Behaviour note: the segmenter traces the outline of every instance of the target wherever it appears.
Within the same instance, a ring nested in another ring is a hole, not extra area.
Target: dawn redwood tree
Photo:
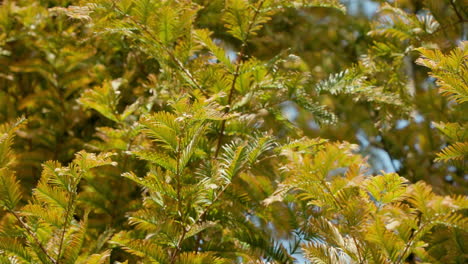
[[[467,263],[467,178],[468,136],[466,127],[468,92],[466,25],[468,17],[465,1],[366,1],[360,8],[351,1],[323,0],[21,0],[3,1],[0,7],[0,246],[0,263],[90,264],[95,263],[352,263]]]

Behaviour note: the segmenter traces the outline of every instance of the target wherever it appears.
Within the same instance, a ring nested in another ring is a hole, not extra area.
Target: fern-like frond
[[[273,138],[268,136],[255,136],[250,138],[248,146],[248,154],[247,158],[249,166],[251,166],[255,164],[259,159],[259,158],[267,152],[273,150],[277,145]]]
[[[324,243],[308,243],[302,247],[306,257],[311,263],[316,264],[339,264],[352,263],[349,256],[339,248],[334,247]]]
[[[407,13],[402,9],[393,6],[388,3],[384,3],[380,8],[378,12],[381,14],[381,18],[379,22],[376,22],[373,30],[368,33],[371,35],[378,35],[396,39],[402,41],[413,39],[416,36],[433,33],[439,26],[436,20],[431,15],[419,16],[409,13]]]
[[[178,165],[179,173],[185,168],[194,154],[197,149],[199,141],[205,134],[204,132],[206,128],[206,126],[202,124],[198,125],[195,125],[189,129],[186,133],[186,136],[183,141],[182,144],[181,148],[183,148],[179,158]]]
[[[121,175],[139,184],[145,189],[150,191],[151,199],[154,202],[158,204],[162,207],[164,207],[164,195],[171,197],[174,197],[175,191],[172,185],[167,184],[167,180],[165,178],[165,174],[161,171],[152,172],[148,173],[145,177],[141,178],[142,177],[138,177],[133,173],[125,173]]]
[[[366,181],[365,185],[367,190],[374,200],[381,204],[385,204],[399,201],[405,198],[407,180],[394,173],[390,173],[388,174],[380,175],[372,177]]]
[[[132,153],[136,155],[139,159],[146,160],[165,169],[174,173],[177,173],[177,161],[173,158],[168,155],[161,152],[139,151],[133,151]]]
[[[224,49],[216,45],[210,36],[211,34],[208,30],[204,29],[194,30],[195,37],[198,42],[205,47],[214,55],[216,59],[222,63],[230,72],[234,72],[235,70],[234,66],[231,62]]]
[[[90,256],[85,260],[83,262],[79,262],[79,264],[105,264],[109,263],[109,259],[111,254],[111,250],[107,250],[102,253],[98,254],[94,254]]]
[[[46,208],[38,204],[28,204],[22,208],[22,210],[21,214],[24,215],[31,217],[36,217],[42,221],[43,221],[48,224],[57,228],[61,227],[63,223],[64,214],[64,210],[60,207],[60,208],[49,206]]]
[[[270,1],[272,2],[272,6],[278,8],[305,8],[322,7],[333,8],[338,10],[342,12],[346,12],[346,7],[338,0],[281,0],[279,1]]]
[[[168,252],[165,252],[161,247],[149,240],[133,239],[129,237],[127,233],[121,232],[115,235],[114,235],[110,242],[110,243],[115,244],[122,247],[126,251],[130,253],[134,254],[143,258],[151,260],[151,263],[161,263],[159,264],[169,263]]]
[[[367,231],[365,235],[368,241],[377,245],[380,249],[379,251],[383,253],[392,263],[396,262],[401,252],[405,245],[405,241],[404,241],[395,234],[389,231],[384,224],[380,218],[376,218],[372,225],[365,231]]]
[[[245,227],[242,228],[242,230],[236,230],[235,235],[238,240],[248,245],[251,251],[259,251],[265,256],[267,260],[276,261],[282,263],[292,263],[294,259],[288,252],[286,248],[282,244],[269,239],[267,235],[249,226],[251,224],[244,223]]]
[[[14,160],[13,154],[11,148],[16,131],[17,131],[26,125],[26,118],[19,118],[15,122],[11,124],[7,123],[0,125],[0,169],[9,166]]]
[[[270,17],[272,13],[271,10],[267,9],[264,5],[267,1],[261,0],[254,4],[250,4],[248,0],[228,0],[226,4],[226,10],[224,14],[223,20],[228,31],[232,36],[244,42],[247,42],[250,35],[255,35],[257,31],[261,29],[263,24],[270,20]]]
[[[341,94],[353,96],[353,100],[358,101],[365,101],[383,104],[395,105],[399,106],[402,105],[402,101],[399,95],[389,92],[385,92],[381,87],[377,87],[366,81],[368,77],[364,73],[352,68],[329,76],[328,78],[320,82],[315,86],[315,90],[320,93],[326,92],[335,95],[339,95]],[[392,53],[392,50],[388,51]],[[375,43],[376,45],[380,43]]]
[[[178,146],[177,136],[181,133],[179,125],[176,120],[177,116],[174,114],[167,112],[161,111],[151,115],[143,116],[141,119],[141,124],[144,125],[145,129],[143,129],[143,132],[158,142],[162,143],[166,146],[173,151],[176,151]]]
[[[224,152],[221,157],[222,161],[222,165],[221,176],[225,181],[226,183],[230,183],[234,176],[236,176],[241,170],[245,164],[247,159],[247,153],[246,144],[239,145],[234,143],[223,146]]]
[[[180,254],[175,263],[180,264],[200,264],[205,263],[220,264],[224,264],[231,263],[228,259],[224,259],[220,257],[215,256],[213,253],[209,252],[185,252],[181,254]]]
[[[18,240],[9,238],[0,237],[0,251],[2,251],[9,255],[12,255],[20,259],[21,263],[33,263],[34,259],[32,255],[28,252]]]
[[[432,70],[430,74],[436,78],[436,83],[440,88],[440,92],[459,103],[468,102],[468,67],[466,63],[466,60],[468,56],[468,42],[464,41],[460,46],[453,50],[448,54],[444,54],[439,50],[435,50],[423,48],[416,49],[423,55],[416,62],[419,64],[429,68]]]
[[[439,153],[437,153],[437,157],[434,161],[442,161],[446,162],[451,161],[460,161],[467,160],[468,158],[468,142],[456,142],[451,145],[445,148]]]
[[[452,141],[468,141],[468,125],[466,124],[455,123],[433,122],[432,124],[440,131]]]
[[[22,193],[21,195],[20,184],[15,175],[14,172],[6,168],[0,168],[0,207],[4,207],[8,210],[14,210],[17,205],[21,199]]]
[[[117,89],[121,81],[117,80],[111,82],[109,81],[104,83],[102,86],[94,88],[93,90],[89,89],[84,92],[78,101],[86,108],[90,108],[95,110],[107,118],[115,122],[119,122],[120,118],[117,109],[117,105],[119,101],[119,97],[120,91]]]
[[[311,113],[314,117],[314,119],[317,123],[322,124],[332,124],[336,122],[337,120],[336,115],[331,112],[324,106],[315,101],[309,96],[307,95],[303,92],[298,92],[297,96],[294,100],[294,102],[307,111]]]
[[[65,239],[64,243],[65,243],[61,256],[64,264],[74,264],[78,258],[84,242],[87,226],[87,216],[86,214],[84,220],[77,225],[71,226],[69,233]]]
[[[421,212],[422,212],[423,217],[428,217],[430,218],[434,213],[431,212],[431,210],[428,205],[436,196],[432,191],[432,188],[428,185],[423,182],[420,181],[415,184],[411,185],[408,191],[409,193],[408,201],[417,209]]]
[[[152,211],[148,209],[141,209],[131,214],[131,215],[128,220],[129,220],[129,224],[134,225],[136,229],[141,230],[148,232],[154,232],[154,233],[158,232],[161,228],[161,222],[163,222],[163,219],[157,215],[154,215]],[[162,202],[161,201],[161,206],[163,206]]]
[[[59,187],[55,187],[51,186],[41,181],[33,191],[34,197],[39,201],[50,206],[60,208],[66,210],[68,202],[69,197],[70,197],[69,193]]]
[[[86,172],[94,168],[109,165],[117,166],[116,162],[113,162],[111,158],[111,157],[115,154],[111,153],[102,152],[98,154],[90,153],[83,151],[81,151],[75,154],[75,158],[72,163],[72,165],[74,164],[78,165],[81,171]]]

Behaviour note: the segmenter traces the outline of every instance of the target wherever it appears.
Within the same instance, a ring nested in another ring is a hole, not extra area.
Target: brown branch
[[[234,95],[235,85],[238,77],[239,77],[243,59],[244,59],[248,40],[252,28],[256,21],[265,0],[261,0],[258,5],[254,12],[252,19],[248,26],[247,33],[244,39],[239,52],[236,68],[233,74],[233,78],[229,92],[227,106],[225,112],[228,113],[230,109]],[[226,190],[229,185],[230,184],[226,184],[223,188],[216,196],[213,200],[211,204],[207,206],[194,223],[195,224],[189,227],[189,232],[193,226],[198,223],[203,222],[206,215],[211,208],[215,203],[223,194]],[[215,160],[218,156],[222,145],[222,141],[226,125],[226,120],[223,120],[220,129],[218,137],[217,144],[214,156]],[[198,251],[198,246],[201,242],[201,236],[199,236],[196,242],[196,246],[195,250]]]
[[[186,235],[191,228],[187,230],[188,229],[183,228],[183,232],[181,236],[171,257],[170,263],[173,264],[174,264],[178,253],[179,253],[181,249],[181,245],[183,241],[184,240]]]
[[[247,29],[246,35],[241,46],[235,72],[233,74],[233,78],[229,93],[226,111],[224,112],[228,113],[230,111],[231,105],[233,98],[235,87],[236,82],[240,74],[240,69],[245,55],[247,44],[248,39],[250,35],[253,25],[254,25],[262,7],[265,1],[263,0],[259,2],[258,6],[255,10],[251,21]],[[219,133],[217,145],[214,157],[217,158],[219,154],[220,148],[221,150],[222,141],[226,124],[226,120],[222,120],[220,131]]]
[[[455,4],[455,2],[456,1],[452,0],[450,2],[450,4],[454,10],[455,13],[459,20],[460,21],[464,21],[464,18],[463,17],[457,8]]]
[[[404,258],[410,248],[414,242],[414,240],[419,233],[420,232],[425,228],[427,224],[423,224],[415,231],[412,234],[405,246],[401,254],[398,258],[396,264],[402,264],[404,260]]]
[[[39,240],[34,233],[29,227],[13,210],[9,209],[8,211],[17,219],[20,224],[29,234],[34,240],[34,241],[36,244],[46,256],[50,259],[52,263],[57,263],[48,253],[47,251]]]

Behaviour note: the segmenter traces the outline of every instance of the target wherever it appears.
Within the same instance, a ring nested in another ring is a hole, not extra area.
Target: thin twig
[[[181,222],[183,222],[183,215],[181,211],[182,206],[181,195],[180,197],[181,189],[181,174],[180,170],[181,170],[180,166],[181,146],[181,137],[178,137],[177,143],[176,166],[176,175],[175,175],[177,183],[176,182],[177,200],[177,210],[178,214],[182,217]],[[188,231],[184,226],[182,226],[183,230],[182,234],[177,243],[176,247],[173,252],[171,258],[170,262],[171,264],[175,263],[176,258],[181,249],[181,245]]]
[[[58,252],[57,261],[56,259],[56,264],[59,264],[61,259],[61,253],[64,241],[66,230],[68,226],[68,220],[70,216],[70,212],[74,202],[75,197],[76,197],[74,193],[72,193],[69,201],[67,205],[67,209],[66,210],[64,226],[62,228],[59,247]]]
[[[459,13],[459,11],[456,6],[455,3],[455,2],[456,1],[452,0],[450,2],[450,4],[454,10],[454,13],[455,11],[457,18],[458,16],[459,21],[464,21],[464,20],[463,16]]]
[[[35,234],[29,227],[26,223],[24,223],[22,219],[12,210],[8,210],[18,221],[20,224],[29,234],[34,240],[34,241],[44,254],[50,259],[52,263],[57,263],[55,259],[54,259],[49,255],[47,251],[39,240],[36,236]]]
[[[423,224],[425,225],[420,226],[412,235],[406,244],[404,249],[401,254],[398,258],[396,262],[396,264],[400,264],[403,263],[404,259],[403,259],[407,253],[412,244],[413,244],[414,240],[415,239],[417,234],[419,234],[427,224]]]
[[[255,10],[252,19],[249,24],[246,36],[239,52],[238,59],[235,71],[233,74],[233,78],[230,89],[228,97],[227,107],[225,111],[228,114],[234,95],[235,85],[238,78],[240,74],[240,69],[245,55],[247,44],[248,39],[250,35],[251,30],[256,21],[256,20],[265,1],[263,0],[259,2],[258,6]],[[215,203],[223,194],[226,190],[229,184],[226,184],[223,188],[213,200],[204,210],[198,217],[192,226],[189,227],[188,231],[190,231],[193,226],[198,223],[203,222],[206,215],[211,208]],[[220,130],[218,136],[217,144],[214,156],[215,160],[218,156],[222,145],[222,141],[226,125],[226,120],[223,120],[221,124]],[[202,237],[200,235],[196,242],[196,246],[195,250],[198,251],[198,246],[201,242]]]
[[[183,232],[181,236],[171,257],[170,263],[173,264],[174,264],[178,253],[179,253],[181,249],[181,245],[183,241],[184,240],[186,235],[190,229],[186,230],[188,229],[183,228]]]
[[[258,6],[255,10],[251,22],[248,27],[243,43],[239,52],[238,59],[235,72],[233,74],[233,78],[230,89],[227,104],[226,113],[230,112],[231,105],[233,98],[235,87],[236,82],[240,74],[240,67],[241,69],[243,58],[244,60],[247,44],[247,42],[251,32],[251,30],[256,21],[256,20],[265,1],[263,0],[259,2]],[[222,141],[226,124],[226,120],[222,120],[220,131],[219,133],[217,145],[214,157],[217,158],[222,145]]]

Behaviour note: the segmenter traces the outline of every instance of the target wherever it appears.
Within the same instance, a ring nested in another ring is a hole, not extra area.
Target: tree
[[[46,1],[4,1],[0,7],[0,59],[1,63],[0,156],[0,263],[290,263],[304,261],[312,263],[466,263],[465,245],[467,234],[466,160],[468,155],[466,133],[467,74],[465,33],[467,10],[461,1],[378,1],[379,9],[374,16],[351,10],[337,0],[316,1],[266,0],[100,0]]]

